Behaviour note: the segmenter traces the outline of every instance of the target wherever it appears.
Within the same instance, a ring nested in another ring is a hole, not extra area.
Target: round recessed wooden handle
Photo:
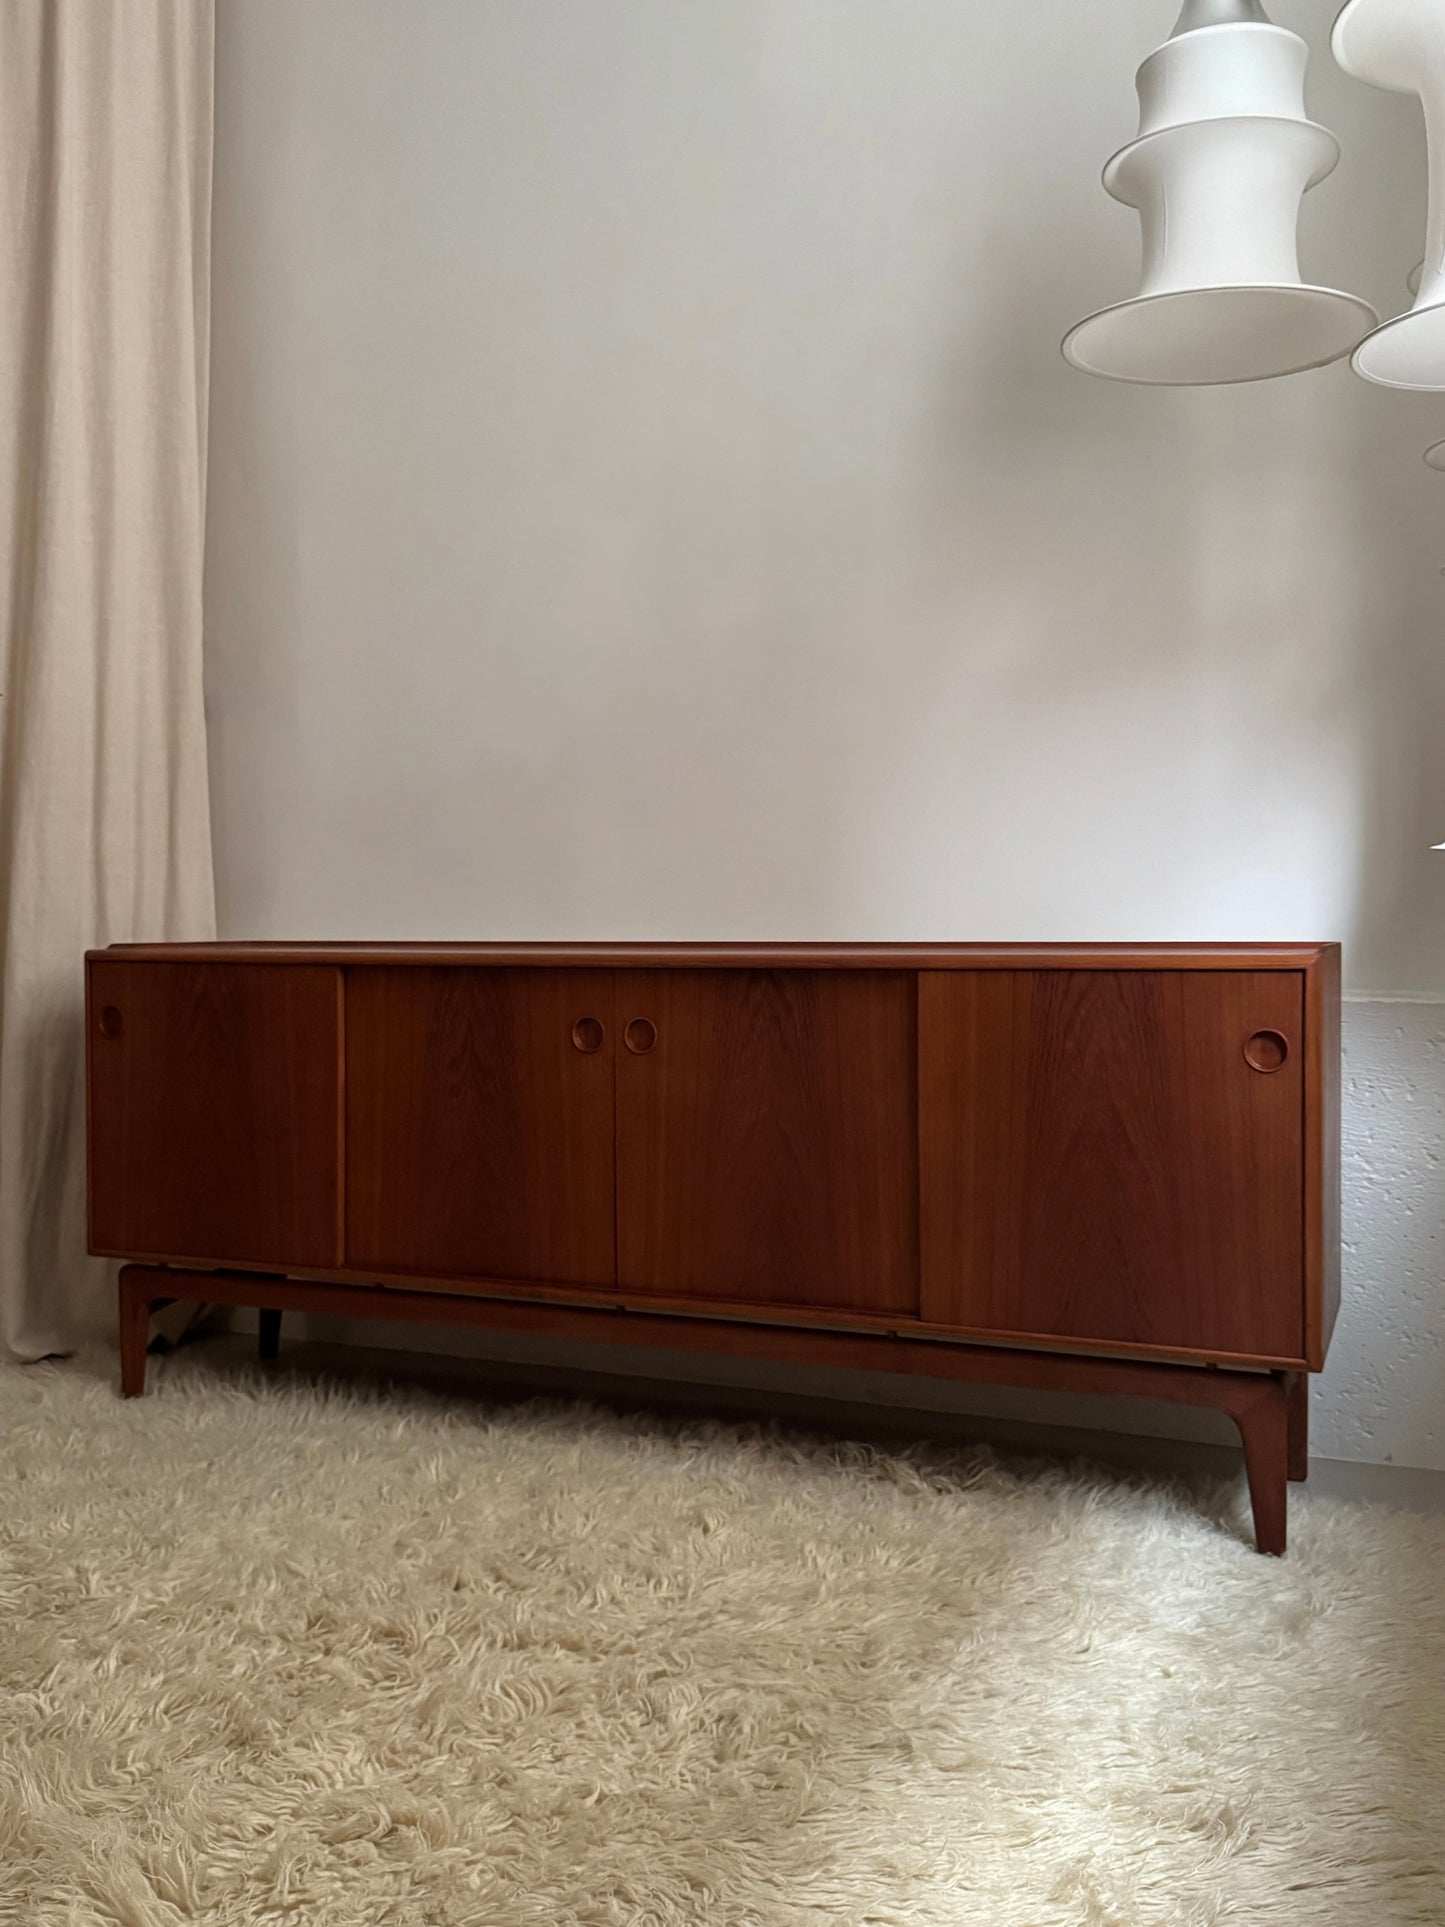
[[[98,1026],[101,1036],[110,1039],[118,1038],[123,1034],[124,1026],[123,1014],[117,1006],[105,1005],[99,1013]]]
[[[1244,1056],[1251,1069],[1264,1074],[1276,1072],[1284,1066],[1289,1053],[1289,1041],[1283,1033],[1273,1029],[1262,1029],[1249,1037],[1244,1046]]]
[[[646,1054],[652,1050],[657,1040],[656,1026],[648,1019],[640,1017],[632,1020],[627,1024],[624,1034],[624,1040],[629,1051],[635,1054]]]
[[[605,1039],[604,1027],[598,1019],[591,1017],[581,1017],[572,1026],[571,1037],[576,1049],[585,1054],[592,1054],[600,1050]]]

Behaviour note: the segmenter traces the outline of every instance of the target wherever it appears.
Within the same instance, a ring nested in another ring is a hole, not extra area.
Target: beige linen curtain
[[[110,1268],[85,1256],[83,951],[116,940],[208,937],[214,926],[201,669],[201,602],[206,424],[213,31],[213,0],[0,0],[0,841],[0,1349],[24,1359],[69,1348],[111,1320]]]

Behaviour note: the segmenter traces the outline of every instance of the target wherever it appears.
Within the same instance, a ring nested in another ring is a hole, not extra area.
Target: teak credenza
[[[1322,1368],[1338,1302],[1339,950],[1333,945],[1143,947],[219,944],[118,946],[87,955],[90,1249],[129,1261],[120,1276],[123,1392],[142,1392],[150,1309],[178,1297],[259,1307],[267,1351],[288,1308],[443,1322],[1058,1390],[1116,1393],[1223,1408],[1240,1428],[1260,1549],[1284,1550],[1287,1479],[1306,1476],[1307,1372]]]

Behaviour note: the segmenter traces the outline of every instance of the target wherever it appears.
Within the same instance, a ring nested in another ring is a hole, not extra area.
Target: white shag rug
[[[1134,1927],[1377,1927],[1445,1921],[1445,1528],[1440,1521],[1294,1497],[1288,1560],[1253,1555],[1236,1493],[1207,1497],[1102,1473],[929,1448],[893,1452],[759,1428],[239,1375],[185,1353],[152,1367],[152,1396],[123,1405],[101,1362],[0,1369],[0,1921],[31,1927],[266,1927]]]

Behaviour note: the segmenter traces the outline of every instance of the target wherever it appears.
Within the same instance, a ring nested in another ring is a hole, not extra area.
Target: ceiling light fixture
[[[1413,308],[1378,327],[1355,349],[1351,364],[1363,378],[1383,385],[1416,390],[1445,390],[1445,117],[1445,9],[1438,0],[1349,0],[1334,24],[1331,43],[1336,60],[1347,74],[1382,89],[1419,96],[1425,111],[1429,185],[1426,254],[1414,290],[1417,297]]]
[[[1302,194],[1333,171],[1340,151],[1333,135],[1307,118],[1302,93],[1308,50],[1300,37],[1270,22],[1260,0],[1187,0],[1170,38],[1143,61],[1136,78],[1141,113],[1138,137],[1110,160],[1102,178],[1109,194],[1139,211],[1143,232],[1143,276],[1139,295],[1081,320],[1062,342],[1065,358],[1084,372],[1128,382],[1169,385],[1233,383],[1269,378],[1329,363],[1350,352],[1379,318],[1367,303],[1348,293],[1301,282],[1296,233]]]

